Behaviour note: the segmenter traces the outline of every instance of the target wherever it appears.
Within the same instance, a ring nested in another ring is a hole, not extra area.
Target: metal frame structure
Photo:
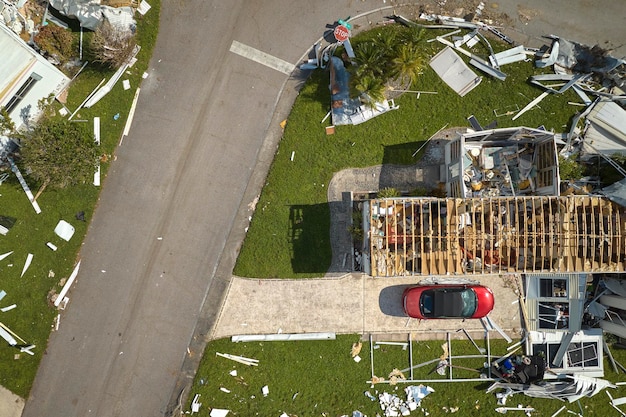
[[[413,365],[413,339],[409,333],[407,343],[408,348],[409,362],[410,366],[400,371],[401,373],[410,372],[410,377],[407,379],[398,379],[397,383],[428,383],[451,382],[474,382],[497,381],[500,379],[492,376],[490,366],[488,367],[484,377],[474,378],[455,378],[453,369],[458,368],[466,370],[475,370],[469,368],[455,365],[452,360],[461,359],[471,359],[484,358],[486,363],[491,364],[493,359],[499,358],[491,355],[489,332],[485,330],[486,353],[478,355],[469,355],[453,356],[451,343],[450,332],[447,332],[446,342],[447,350],[447,355],[445,354],[432,360]],[[446,361],[447,375],[445,378],[431,379],[415,379],[414,374],[414,369],[430,365],[436,365],[444,360]],[[387,379],[376,381],[375,369],[374,346],[377,344],[390,344],[390,342],[374,342],[371,333],[369,336],[370,349],[371,379],[366,383],[384,383],[389,384],[391,381]],[[472,338],[467,335],[469,340],[480,350]],[[477,373],[480,370],[476,369]],[[403,345],[406,343],[399,343]]]
[[[626,270],[626,209],[602,197],[584,196],[519,196],[484,198],[398,198],[370,200],[364,212],[368,233],[365,245],[370,257],[371,276],[447,275],[519,273],[622,272]]]

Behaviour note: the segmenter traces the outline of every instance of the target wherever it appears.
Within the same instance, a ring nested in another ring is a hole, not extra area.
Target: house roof
[[[368,222],[371,276],[497,274],[503,273],[592,272],[622,272],[626,270],[626,259],[623,254],[626,247],[626,213],[623,208],[604,198],[583,196],[519,196],[486,198],[444,198],[413,197],[376,200],[370,200]]]
[[[37,61],[36,52],[29,48],[22,40],[3,24],[0,24],[0,51],[2,51],[2,58],[0,61],[0,103],[4,99],[14,85]]]

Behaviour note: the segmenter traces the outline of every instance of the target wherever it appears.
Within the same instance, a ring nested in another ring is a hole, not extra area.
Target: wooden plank
[[[456,272],[455,258],[454,253],[455,254],[453,243],[453,239],[451,223],[456,218],[456,214],[455,205],[453,204],[453,200],[447,198],[446,202],[447,218],[444,226],[446,235],[445,237],[446,241],[447,259],[447,263],[446,267],[448,271],[452,272],[452,271]]]
[[[602,211],[602,201],[598,198],[594,198],[594,202],[596,206],[597,220],[597,226],[598,244],[599,252],[598,261],[600,268],[604,269],[607,265],[607,261],[604,256],[606,243],[606,238],[605,223]]]
[[[588,241],[589,235],[589,226],[587,220],[587,202],[585,197],[581,198],[582,218],[583,228],[581,236],[583,243],[583,271],[590,271],[590,261],[588,258],[588,253],[591,249]]]
[[[570,239],[574,242],[573,250],[575,250],[575,256],[576,264],[575,271],[583,271],[583,266],[584,252],[583,248],[581,244],[581,238],[580,231],[583,225],[579,221],[579,215],[575,201],[573,197],[568,197],[568,211],[574,218],[575,230],[570,235]],[[581,252],[581,256],[579,256],[579,252]],[[570,212],[570,206],[572,209]]]
[[[446,274],[447,270],[446,265],[446,249],[444,243],[445,235],[442,226],[444,224],[441,213],[442,205],[442,201],[437,199],[436,203],[437,211],[437,232],[438,260],[438,269],[441,274]],[[447,206],[446,208],[446,216],[447,214]]]
[[[411,275],[415,275],[416,269],[417,258],[415,248],[416,250],[416,234],[418,230],[415,217],[415,201],[411,200],[410,204],[411,214],[411,224],[412,228],[411,235]]]
[[[596,205],[595,202],[596,198],[590,198],[588,202],[589,203],[590,223],[590,237],[591,265],[591,270],[599,270],[598,259],[598,252],[599,234],[597,233],[598,229],[598,219],[596,219],[596,213],[594,209]]]
[[[607,224],[606,231],[608,243],[609,247],[607,253],[607,261],[609,270],[613,270],[614,264],[612,255],[614,246],[613,231],[613,220],[612,205],[609,201],[609,203],[605,204],[606,211],[609,212],[606,214]],[[604,217],[604,209],[602,212]]]
[[[428,275],[429,273],[429,267],[428,262],[426,258],[425,246],[424,231],[424,214],[423,205],[420,200],[419,208],[420,218],[420,228],[419,226],[420,234],[420,245],[421,267],[422,273]]]
[[[435,256],[434,243],[434,235],[432,219],[433,218],[432,207],[429,201],[427,207],[428,221],[427,238],[428,244],[429,264],[430,274],[437,273],[435,260],[436,254]]]

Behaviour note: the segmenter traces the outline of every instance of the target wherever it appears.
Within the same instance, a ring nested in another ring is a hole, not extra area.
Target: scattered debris
[[[516,407],[499,407],[495,409],[495,411],[501,414],[505,414],[509,411],[522,411],[526,413],[530,412],[535,411],[535,409],[531,407],[523,407],[520,406]]]
[[[80,266],[81,261],[79,260],[67,281],[66,282],[61,291],[54,302],[55,307],[59,307],[59,305],[63,302],[66,304],[66,301],[64,301],[67,297],[65,297],[78,274]],[[64,304],[63,308],[66,306]]]
[[[140,46],[137,45],[133,51],[129,58],[113,75],[106,84],[99,88],[93,93],[89,96],[87,101],[84,103],[84,107],[89,108],[91,107],[112,90],[113,87],[121,77],[127,69],[134,61],[136,56],[140,49]]]
[[[75,232],[75,228],[70,224],[64,220],[60,220],[54,230],[55,234],[65,241],[69,241],[72,237]]]
[[[513,394],[522,393],[530,397],[541,398],[555,399],[572,403],[583,397],[591,397],[606,388],[616,388],[616,386],[605,380],[576,374],[572,375],[565,375],[564,378],[551,381],[545,381],[540,385],[532,384],[495,382],[487,389],[487,393],[491,392],[497,389],[509,389],[513,391]]]
[[[430,61],[430,65],[440,78],[449,86],[462,97],[478,85],[482,81],[482,77],[477,76],[452,49],[448,46],[435,55]]]
[[[30,189],[22,175],[19,169],[14,162],[12,158],[6,157],[10,164],[11,169],[15,174],[30,202],[34,209],[37,214],[41,214],[41,210]]]
[[[610,400],[610,404],[615,410],[619,412],[621,416],[626,416],[626,412],[622,411],[623,410],[618,407],[622,405],[626,404],[626,397],[623,397],[614,399],[610,393],[608,392],[610,391],[605,391]]]
[[[23,277],[26,272],[30,266],[34,256],[33,254],[29,253],[26,258],[24,266],[21,274],[20,277]]]
[[[398,415],[406,416],[419,407],[423,398],[434,391],[431,387],[420,385],[418,386],[408,386],[404,389],[406,396],[406,400],[403,400],[396,395],[385,392],[379,395],[379,403],[386,417],[400,416]]]
[[[221,352],[216,352],[216,355],[222,357],[241,363],[248,366],[258,366],[260,360],[248,358],[241,356],[219,353]]]
[[[196,394],[193,399],[191,405],[191,414],[198,413],[202,404],[198,401],[201,394]]]

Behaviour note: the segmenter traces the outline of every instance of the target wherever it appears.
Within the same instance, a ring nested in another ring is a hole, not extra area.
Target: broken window
[[[541,278],[539,288],[539,296],[542,298],[551,298],[555,297],[560,298],[567,298],[568,294],[567,287],[567,280],[562,278]]]
[[[568,348],[567,355],[569,366],[580,367],[595,367],[599,366],[598,359],[597,347],[595,342],[583,342],[581,343],[571,343]]]
[[[541,302],[538,304],[539,312],[539,329],[568,329],[569,313],[569,303],[549,302]]]

